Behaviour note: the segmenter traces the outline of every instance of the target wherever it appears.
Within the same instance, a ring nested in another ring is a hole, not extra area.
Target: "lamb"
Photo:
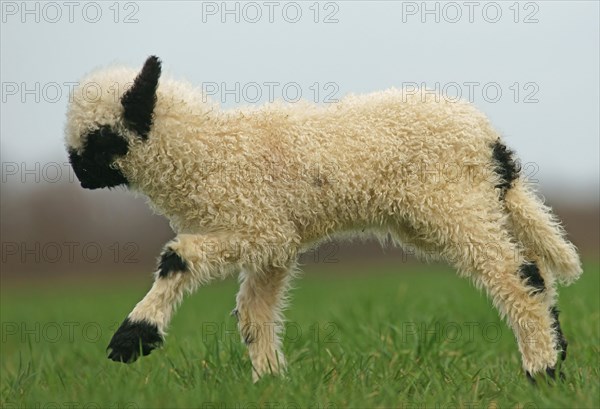
[[[289,105],[276,103],[257,108],[221,111],[186,83],[161,79],[161,60],[150,55],[140,73],[126,68],[112,68],[93,73],[74,90],[68,109],[65,133],[70,162],[83,188],[94,189],[122,185],[146,195],[153,209],[168,218],[177,237],[165,244],[158,263],[153,286],[116,331],[108,347],[110,360],[129,363],[161,346],[171,317],[182,297],[213,280],[238,273],[241,282],[234,312],[243,342],[247,345],[255,382],[267,373],[284,373],[286,364],[279,335],[287,292],[301,253],[332,237],[370,234],[398,245],[418,248],[424,256],[445,260],[485,291],[514,333],[527,376],[533,380],[537,374],[557,379],[557,364],[566,357],[567,344],[558,321],[557,284],[569,285],[583,273],[578,255],[558,221],[527,184],[512,150],[508,149],[483,114],[467,103],[435,99],[425,92],[409,94],[395,89],[362,96],[348,96],[335,105],[320,107],[305,103]]]

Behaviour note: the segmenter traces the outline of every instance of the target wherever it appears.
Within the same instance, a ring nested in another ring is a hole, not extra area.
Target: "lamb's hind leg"
[[[552,378],[556,376],[555,369],[560,348],[555,327],[553,313],[546,295],[545,273],[540,271],[537,265],[524,257],[520,249],[503,226],[501,212],[491,221],[489,212],[483,217],[468,218],[463,215],[462,220],[454,225],[446,253],[460,270],[470,275],[478,286],[484,288],[502,317],[506,318],[509,325],[515,334],[522,358],[523,367],[529,377],[544,371]]]
[[[555,339],[556,347],[559,352],[559,357],[562,362],[566,359],[567,353],[568,342],[563,334],[559,319],[559,310],[557,304],[557,300],[558,296],[557,291],[557,282],[552,270],[550,270],[545,262],[536,254],[533,251],[527,243],[522,243],[524,248],[523,252],[526,260],[532,260],[544,274],[543,279],[543,293],[544,301],[550,310],[552,318],[552,326],[555,332]]]
[[[281,348],[281,341],[280,334],[283,326],[281,311],[285,300],[291,274],[289,269],[280,267],[273,267],[260,271],[247,270],[242,272],[240,277],[241,283],[239,292],[237,296],[237,306],[233,312],[238,320],[238,325],[243,342],[247,345],[253,368],[253,380],[256,381],[265,374],[271,373],[275,374],[280,373],[285,369],[286,363]]]

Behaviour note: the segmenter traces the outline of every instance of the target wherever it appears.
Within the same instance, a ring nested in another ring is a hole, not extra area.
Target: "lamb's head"
[[[91,189],[128,185],[129,181],[114,161],[125,156],[133,149],[147,141],[153,125],[158,83],[161,72],[161,61],[156,57],[151,55],[146,61],[140,73],[126,69],[111,69],[93,74],[75,88],[71,98],[67,115],[66,134],[66,143],[70,162],[83,188]]]

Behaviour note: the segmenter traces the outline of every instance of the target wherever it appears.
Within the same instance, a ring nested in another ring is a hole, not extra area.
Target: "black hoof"
[[[163,340],[156,325],[145,322],[131,322],[128,317],[121,325],[112,338],[107,348],[109,351],[108,358],[116,362],[131,363],[137,360],[140,355],[146,356],[150,354],[152,350],[162,345]]]
[[[545,378],[547,383],[549,384],[557,380],[564,381],[566,380],[566,376],[562,371],[558,371],[558,380],[557,377],[557,372],[555,368],[546,368],[545,373],[546,374]],[[538,378],[541,376],[537,375],[534,378],[529,371],[526,371],[527,378],[533,385],[537,385],[536,377]]]

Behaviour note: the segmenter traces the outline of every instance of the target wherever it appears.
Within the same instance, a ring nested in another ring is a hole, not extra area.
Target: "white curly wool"
[[[154,323],[163,335],[174,309],[184,293],[213,279],[242,271],[236,311],[243,338],[248,345],[256,379],[267,372],[280,372],[285,365],[278,334],[285,295],[299,253],[333,236],[370,234],[448,261],[487,293],[515,333],[526,370],[531,374],[555,367],[560,346],[551,310],[556,301],[555,279],[568,284],[582,273],[575,246],[565,240],[559,224],[519,177],[506,192],[497,187],[501,182],[492,148],[500,139],[484,115],[469,103],[448,101],[429,92],[406,92],[394,89],[361,96],[349,96],[334,105],[318,106],[306,103],[288,105],[276,103],[254,108],[225,111],[206,101],[190,84],[160,79],[152,127],[147,140],[142,140],[124,124],[120,98],[128,84],[135,80],[136,70],[110,69],[92,74],[75,90],[68,114],[66,138],[68,148],[83,150],[85,134],[101,125],[109,125],[129,141],[129,152],[113,163],[128,179],[130,188],[145,194],[154,209],[167,217],[178,236],[164,248],[177,254],[187,263],[188,271],[157,277],[153,288],[128,317],[133,321]],[[546,287],[537,293],[518,272],[528,263],[536,263]],[[89,96],[92,89],[102,89],[100,97]]]

